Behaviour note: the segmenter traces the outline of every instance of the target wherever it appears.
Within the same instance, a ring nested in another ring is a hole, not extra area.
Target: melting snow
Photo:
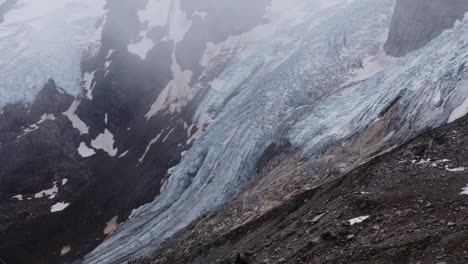
[[[63,256],[69,253],[70,251],[71,253],[71,246],[69,245],[65,245],[67,246],[63,246],[60,251],[60,256]]]
[[[56,119],[54,115],[52,114],[43,114],[40,119],[39,121],[25,129],[23,132],[24,133],[16,138],[20,138],[26,135],[27,134],[32,132],[38,129],[39,129],[40,125],[41,124],[48,120],[50,120],[52,121]]]
[[[161,111],[168,107],[171,113],[178,111],[189,101],[192,99],[192,90],[190,86],[190,81],[191,83],[193,73],[190,71],[182,71],[182,70],[176,60],[175,55],[173,55],[171,68],[174,78],[168,83],[164,89],[159,95],[155,103],[151,107],[149,111],[145,117],[149,119],[156,114]]]
[[[34,195],[34,198],[39,199],[37,198],[42,198],[48,195],[49,199],[54,199],[56,196],[58,192],[57,182],[54,182],[52,188],[45,190],[39,192]]]
[[[53,213],[63,211],[65,209],[70,205],[70,203],[60,202],[57,203],[52,206],[51,205],[50,212]]]
[[[96,139],[92,140],[91,145],[92,147],[96,149],[100,149],[108,153],[110,157],[111,156],[114,157],[117,153],[118,149],[114,147],[114,143],[115,143],[113,134],[107,129],[105,129],[104,133],[99,134],[96,138]]]
[[[444,159],[436,161],[436,163],[446,163],[451,161],[448,159]]]
[[[106,223],[106,227],[103,232],[105,235],[109,235],[111,234],[117,229],[118,225],[118,216],[114,216],[110,221]]]
[[[23,201],[23,195],[19,194],[20,195],[16,195],[11,198],[14,199],[15,199],[19,201]]]
[[[92,92],[96,84],[96,82],[94,82],[95,71],[91,72],[92,73],[86,72],[84,73],[82,79],[82,86],[84,90],[86,93],[85,97],[90,100],[94,99],[93,98]]]
[[[420,165],[427,164],[431,162],[431,159],[426,159],[428,160],[421,159],[418,163],[417,160],[412,160],[412,164]]]
[[[75,113],[81,102],[82,101],[76,100],[70,105],[69,109],[65,112],[63,114],[68,117],[74,128],[78,129],[81,135],[90,133],[89,132],[89,128]]]
[[[461,195],[468,195],[468,185],[462,189]]]
[[[446,164],[445,168],[447,171],[452,172],[462,172],[466,170],[466,168],[465,167],[451,168],[449,168]]]
[[[366,216],[362,216],[348,220],[348,221],[350,224],[351,225],[352,225],[364,222],[366,220],[370,217],[368,215]]]
[[[150,141],[146,148],[144,153],[139,159],[139,163],[143,163],[146,156],[151,148],[151,146],[157,142],[160,138],[162,134],[161,133],[159,134],[154,138]]]
[[[128,154],[129,150],[128,150],[124,152],[118,157],[120,158],[124,157]]]
[[[78,153],[79,153],[81,157],[86,158],[90,157],[96,154],[96,151],[95,153],[94,149],[89,148],[84,142],[81,142],[78,149]]]
[[[148,52],[155,44],[147,35],[152,28],[159,26],[167,26],[169,30],[169,33],[167,37],[168,40],[173,40],[175,45],[182,40],[192,25],[192,21],[188,19],[187,15],[180,7],[180,0],[148,0],[146,8],[138,12],[139,19],[142,24],[146,24],[147,28],[140,33],[141,41],[137,43],[131,43],[128,47],[129,52],[136,54],[142,59],[145,59]]]

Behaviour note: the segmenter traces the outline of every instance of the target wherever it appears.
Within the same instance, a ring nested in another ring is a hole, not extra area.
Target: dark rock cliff
[[[397,0],[389,34],[388,39],[385,45],[385,51],[390,55],[400,57],[405,55],[410,52],[423,47],[432,40],[440,35],[445,30],[453,27],[454,23],[458,20],[462,20],[465,14],[468,10],[468,0]]]

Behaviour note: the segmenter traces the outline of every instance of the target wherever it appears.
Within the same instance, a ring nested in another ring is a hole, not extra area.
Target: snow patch
[[[426,159],[428,160],[422,159],[418,162],[417,160],[412,160],[412,162],[411,160],[412,164],[421,165],[427,164],[431,162],[431,159],[430,158]]]
[[[16,138],[20,138],[30,133],[39,129],[40,125],[46,121],[48,120],[53,121],[56,119],[54,114],[43,114],[38,122],[30,126],[24,130],[22,135],[21,135]]]
[[[128,45],[128,51],[138,56],[143,60],[146,59],[147,53],[152,49],[155,44],[152,40],[145,37],[142,37],[144,38],[140,41],[136,43],[132,43]]]
[[[452,172],[462,172],[466,170],[466,168],[465,167],[451,168],[449,168],[446,164],[445,168],[447,171]]]
[[[15,199],[19,201],[23,201],[23,195],[19,194],[20,195],[16,195],[11,198],[14,199]]]
[[[59,202],[57,203],[52,206],[51,205],[50,212],[53,213],[63,211],[65,209],[71,204],[69,203],[63,202]]]
[[[90,157],[96,154],[95,150],[90,148],[83,142],[81,142],[78,149],[78,152],[81,157],[86,158]]]
[[[462,189],[461,195],[468,195],[468,185]]]
[[[174,78],[168,83],[164,89],[159,95],[155,103],[151,107],[149,111],[145,116],[148,120],[159,112],[167,108],[172,113],[180,111],[182,107],[186,105],[192,98],[192,90],[190,86],[190,81],[191,83],[193,73],[190,71],[182,71],[179,65],[176,60],[174,53],[172,59],[172,64],[171,68]]]
[[[436,163],[446,163],[451,161],[448,159],[444,159],[436,161]]]
[[[86,94],[85,93],[85,98],[86,98],[92,101],[93,97],[92,93],[96,84],[96,83],[94,80],[95,75],[96,71],[94,71],[90,73],[88,72],[83,73],[82,82],[82,86]]]
[[[105,236],[106,235],[110,235],[111,234],[117,229],[118,225],[118,216],[114,216],[111,220],[106,223],[106,227],[103,232]]]
[[[49,189],[41,191],[35,194],[34,197],[36,199],[46,197],[47,197],[48,195],[49,199],[54,199],[56,196],[59,190],[57,184],[57,182],[54,182],[53,185],[53,187]]]
[[[129,150],[128,150],[124,152],[118,157],[120,158],[125,157],[129,152]]]
[[[94,149],[100,149],[108,153],[109,156],[114,157],[117,153],[118,149],[113,147],[115,143],[114,139],[114,135],[107,129],[105,129],[104,133],[99,134],[96,138],[96,139],[92,140],[91,145]]]
[[[78,108],[81,102],[80,100],[75,100],[70,106],[68,110],[67,111],[63,113],[70,121],[71,122],[73,127],[79,131],[81,135],[88,134],[89,132],[89,127],[76,115],[76,111]]]
[[[144,153],[143,154],[139,159],[139,163],[143,163],[145,158],[152,146],[153,145],[159,140],[162,134],[161,132],[160,134],[159,134],[154,138],[150,141],[146,148]]]
[[[148,37],[148,33],[152,28],[160,26],[168,26],[169,32],[167,39],[174,41],[174,46],[182,40],[192,25],[192,21],[188,19],[187,14],[180,9],[180,0],[148,0],[146,8],[138,12],[138,16],[141,24],[146,24],[147,28],[140,33],[141,40],[136,43],[132,43],[128,45],[128,51],[139,56],[143,60],[145,59],[148,53],[156,43]]]
[[[67,246],[63,246],[60,251],[60,256],[63,256],[69,253],[70,251],[71,253],[71,246],[69,245],[65,245]]]
[[[348,220],[349,224],[352,225],[361,223],[368,219],[371,216],[366,215],[368,216],[362,216],[358,217]]]

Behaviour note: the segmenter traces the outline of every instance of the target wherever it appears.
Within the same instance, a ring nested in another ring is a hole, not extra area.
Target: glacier
[[[342,0],[328,1],[318,0],[312,1],[296,0],[286,6],[284,1],[271,1],[266,17],[270,21],[239,35],[232,36],[222,43],[209,43],[201,62],[207,72],[222,67],[222,71],[208,84],[216,87],[207,87],[200,81],[193,84],[194,94],[208,89],[194,116],[194,122],[210,124],[184,156],[180,164],[174,168],[160,196],[135,216],[119,227],[117,231],[84,259],[84,263],[121,263],[130,257],[149,253],[152,247],[185,226],[200,215],[232,198],[237,192],[255,173],[256,162],[267,146],[289,133],[298,148],[301,144],[301,135],[294,136],[301,123],[308,115],[297,115],[299,109],[309,108],[309,116],[314,113],[313,109],[323,106],[322,99],[343,92],[341,87],[352,77],[350,73],[361,68],[363,61],[379,53],[386,37],[394,5],[394,1],[352,1]],[[334,111],[341,112],[340,107],[330,107]]]
[[[294,0],[290,8],[284,8],[284,1],[272,1],[266,16],[269,22],[220,43],[209,43],[201,63],[207,72],[222,67],[220,73],[208,84],[193,79],[193,94],[205,92],[192,121],[210,125],[198,127],[202,132],[177,166],[173,168],[160,196],[117,229],[115,233],[84,258],[84,263],[122,263],[130,258],[150,253],[151,249],[201,215],[231,199],[255,174],[256,163],[269,144],[286,139],[295,147],[303,150],[303,158],[321,155],[325,150],[364,131],[392,106],[397,105],[397,130],[387,132],[396,143],[408,140],[427,128],[435,127],[447,122],[454,111],[462,105],[468,96],[467,72],[464,65],[468,57],[468,20],[460,21],[426,46],[399,59],[393,58],[386,60],[376,71],[370,63],[383,54],[382,48],[387,36],[394,4],[392,0],[362,0],[358,1],[342,0]]]
[[[105,19],[105,8],[106,0],[50,0],[46,1],[30,0],[18,0],[13,8],[7,11],[0,25],[0,45],[1,49],[0,66],[0,108],[9,103],[23,102],[27,103],[32,101],[49,79],[53,79],[56,83],[68,93],[74,95],[81,93],[81,81],[82,77],[80,65],[83,56],[92,56],[99,48],[102,26]]]

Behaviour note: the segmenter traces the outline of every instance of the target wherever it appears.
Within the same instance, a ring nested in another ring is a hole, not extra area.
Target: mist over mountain
[[[51,0],[0,0],[0,150],[0,263],[227,263],[437,263],[465,263],[467,257],[462,245],[467,243],[466,224],[466,173],[468,161],[464,147],[451,154],[449,150],[464,143],[468,108],[468,86],[467,77],[468,41],[467,0],[234,0]],[[392,237],[402,237],[400,247],[389,241]],[[393,208],[408,222],[397,222]],[[408,203],[400,203],[399,197],[408,197]],[[435,218],[441,227],[425,220]],[[362,193],[359,199],[349,193]]]

